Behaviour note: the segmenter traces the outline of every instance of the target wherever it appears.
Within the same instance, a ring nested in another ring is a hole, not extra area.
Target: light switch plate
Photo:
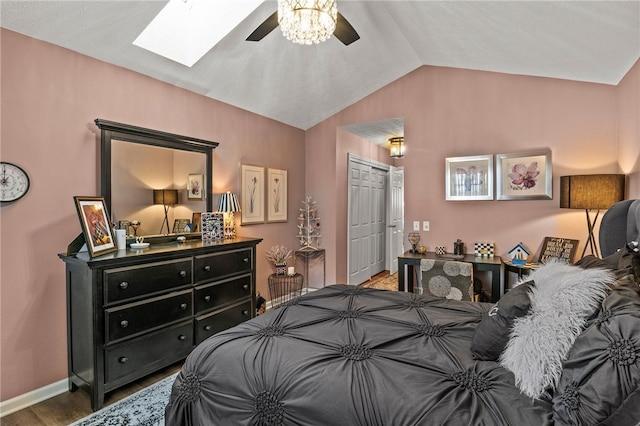
[[[413,230],[416,231],[420,231],[420,222],[418,221],[414,221],[413,224]]]
[[[430,222],[428,221],[423,221],[423,231],[429,231],[430,229]]]

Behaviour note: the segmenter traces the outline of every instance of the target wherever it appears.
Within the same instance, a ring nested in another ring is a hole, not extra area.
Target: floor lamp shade
[[[165,189],[163,190],[153,190],[153,200],[154,204],[165,205],[173,205],[178,204],[178,190],[172,189]]]
[[[588,237],[581,256],[584,257],[587,247],[591,247],[591,253],[599,257],[597,245],[595,239],[594,232],[598,217],[599,211],[608,209],[614,204],[624,199],[625,187],[625,175],[621,174],[595,174],[591,175],[584,175],[562,176],[560,179],[560,208],[581,209],[585,210],[588,229]],[[589,210],[597,210],[593,221],[589,214]]]
[[[593,175],[584,175],[562,176],[560,179],[560,208],[585,209],[607,209],[617,202],[624,199],[625,187],[625,174],[595,174]]]

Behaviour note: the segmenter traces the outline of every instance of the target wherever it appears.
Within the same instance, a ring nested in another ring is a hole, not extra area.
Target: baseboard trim
[[[63,379],[53,383],[7,400],[0,402],[0,418],[38,403],[68,391],[68,379]]]
[[[5,401],[0,402],[0,418],[4,416],[15,412],[68,391],[68,379],[63,379],[59,381],[15,397]],[[304,287],[302,290],[302,294],[306,294],[318,290],[317,288]],[[271,301],[267,301],[266,304],[267,309],[271,309]]]

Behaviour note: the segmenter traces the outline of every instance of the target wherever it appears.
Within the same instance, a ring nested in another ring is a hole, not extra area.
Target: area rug
[[[136,425],[153,426],[164,426],[164,417],[166,404],[168,403],[171,388],[177,374],[176,373],[133,394],[86,417],[70,425],[71,426],[96,426],[100,425],[119,426],[132,426]]]
[[[367,282],[360,284],[360,287],[374,288],[379,289],[398,291],[398,277],[397,273],[395,274],[386,276],[380,279],[367,281]]]

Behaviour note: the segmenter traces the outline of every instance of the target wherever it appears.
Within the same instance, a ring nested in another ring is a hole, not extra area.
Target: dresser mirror
[[[212,211],[213,202],[212,189],[212,168],[213,150],[218,146],[217,142],[210,141],[98,119],[94,121],[101,131],[101,191],[114,226],[126,228],[127,235],[145,237],[145,241],[175,235],[197,236],[200,230],[193,223],[193,213]],[[166,206],[154,196],[154,190],[176,190],[178,202],[170,202]],[[187,187],[190,180],[203,183],[199,191],[190,193]],[[186,223],[191,224],[191,228],[185,228]]]

